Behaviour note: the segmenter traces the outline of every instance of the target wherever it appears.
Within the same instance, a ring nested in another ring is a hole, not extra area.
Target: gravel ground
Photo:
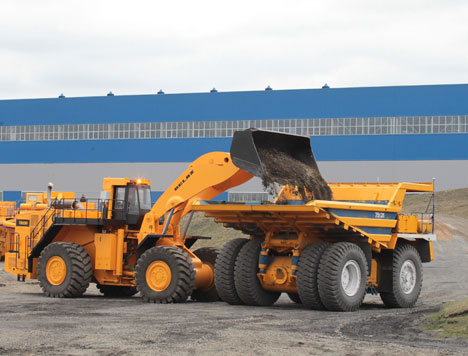
[[[436,261],[424,265],[424,287],[418,303],[414,309],[385,309],[378,297],[368,295],[361,310],[353,313],[322,312],[306,310],[291,302],[285,295],[272,307],[231,306],[221,302],[207,304],[191,302],[174,305],[144,304],[138,296],[126,299],[112,299],[101,297],[93,284],[82,299],[51,299],[43,296],[37,281],[16,282],[16,278],[3,271],[3,262],[0,266],[0,355],[240,355],[402,355],[467,355],[468,339],[436,339],[418,330],[418,321],[426,314],[438,310],[443,302],[468,297],[468,238],[463,235],[468,229],[468,220],[458,218],[440,217],[438,222],[447,227],[443,239],[435,243]]]

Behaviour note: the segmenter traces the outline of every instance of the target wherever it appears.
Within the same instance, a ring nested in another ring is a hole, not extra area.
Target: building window
[[[237,202],[250,202],[269,201],[271,200],[271,196],[266,192],[228,192],[228,201]]]
[[[308,136],[353,135],[421,134],[439,134],[468,133],[468,116],[463,114],[458,116],[437,116],[338,118],[290,119],[219,121],[167,122],[88,124],[44,125],[18,126],[0,126],[0,141],[30,141],[61,140],[102,140],[125,139],[186,138],[193,138],[232,137],[234,132],[252,127],[279,132]]]

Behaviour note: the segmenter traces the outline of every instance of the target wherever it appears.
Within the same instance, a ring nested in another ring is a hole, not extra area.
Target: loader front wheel
[[[326,309],[333,311],[357,311],[361,305],[365,295],[367,282],[367,263],[364,253],[360,247],[355,244],[347,242],[339,242],[333,244],[325,250],[320,261],[318,275],[318,287],[320,298]]]
[[[255,238],[244,245],[239,252],[235,266],[235,285],[237,293],[240,298],[246,305],[261,306],[268,306],[274,304],[282,293],[268,291],[263,288],[257,276],[258,270],[259,259],[261,248],[262,239]]]
[[[208,287],[204,288],[195,289],[191,295],[191,299],[199,302],[215,302],[220,300],[213,278],[212,284]],[[203,263],[208,265],[213,271],[213,275],[214,277],[214,272],[216,260],[219,252],[219,249],[211,247],[205,247],[197,249],[193,252]]]
[[[92,278],[92,268],[90,258],[85,249],[80,245],[74,243],[64,242],[57,242],[46,246],[39,256],[38,267],[38,277],[41,288],[46,296],[56,298],[79,297],[86,291]]]
[[[121,298],[130,297],[138,293],[138,291],[136,287],[127,286],[123,286],[105,285],[97,284],[96,286],[99,291],[106,297],[115,298]]]
[[[144,301],[156,303],[173,303],[184,302],[192,294],[195,283],[195,270],[188,256],[179,248],[168,246],[158,246],[149,249],[141,255],[137,262],[135,273],[135,282],[138,290],[141,294]]]
[[[221,249],[218,255],[215,266],[215,284],[219,295],[222,300],[232,305],[240,305],[244,304],[237,293],[235,286],[234,276],[236,260],[241,249],[249,240],[244,238],[236,238],[225,243]]]
[[[380,295],[382,300],[387,307],[394,308],[410,308],[414,306],[419,296],[422,286],[422,265],[420,256],[418,252],[413,246],[405,244],[397,246],[393,252],[392,265],[392,287],[390,292],[381,292]]]
[[[300,299],[305,307],[316,310],[321,310],[325,309],[320,297],[318,289],[318,273],[320,260],[324,252],[331,244],[327,242],[318,242],[306,247],[299,258],[298,267],[297,278],[298,294]]]

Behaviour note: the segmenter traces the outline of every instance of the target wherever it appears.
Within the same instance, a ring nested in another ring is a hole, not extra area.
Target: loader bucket
[[[310,142],[310,138],[302,136],[267,131],[250,128],[250,129],[235,132],[232,142],[230,152],[233,163],[239,168],[255,176],[260,177],[264,176],[264,168],[259,153],[263,149],[274,148],[276,151],[284,153],[305,164],[318,171],[317,164],[311,149]]]
[[[235,132],[230,150],[232,162],[239,168],[253,175],[261,178],[264,188],[272,194],[276,195],[276,184],[291,187],[303,201],[318,200],[332,200],[332,191],[321,175],[311,149],[309,137],[300,136],[260,130],[251,128],[243,131]],[[277,201],[286,200],[286,195],[280,193],[277,197]]]

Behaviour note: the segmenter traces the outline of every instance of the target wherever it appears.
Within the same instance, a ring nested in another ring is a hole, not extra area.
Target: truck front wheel
[[[396,308],[409,308],[415,305],[420,293],[422,286],[422,266],[421,259],[418,252],[413,246],[406,244],[402,244],[397,246],[393,252],[392,265],[392,286],[390,291],[382,292],[380,294],[381,299],[387,307]]]

